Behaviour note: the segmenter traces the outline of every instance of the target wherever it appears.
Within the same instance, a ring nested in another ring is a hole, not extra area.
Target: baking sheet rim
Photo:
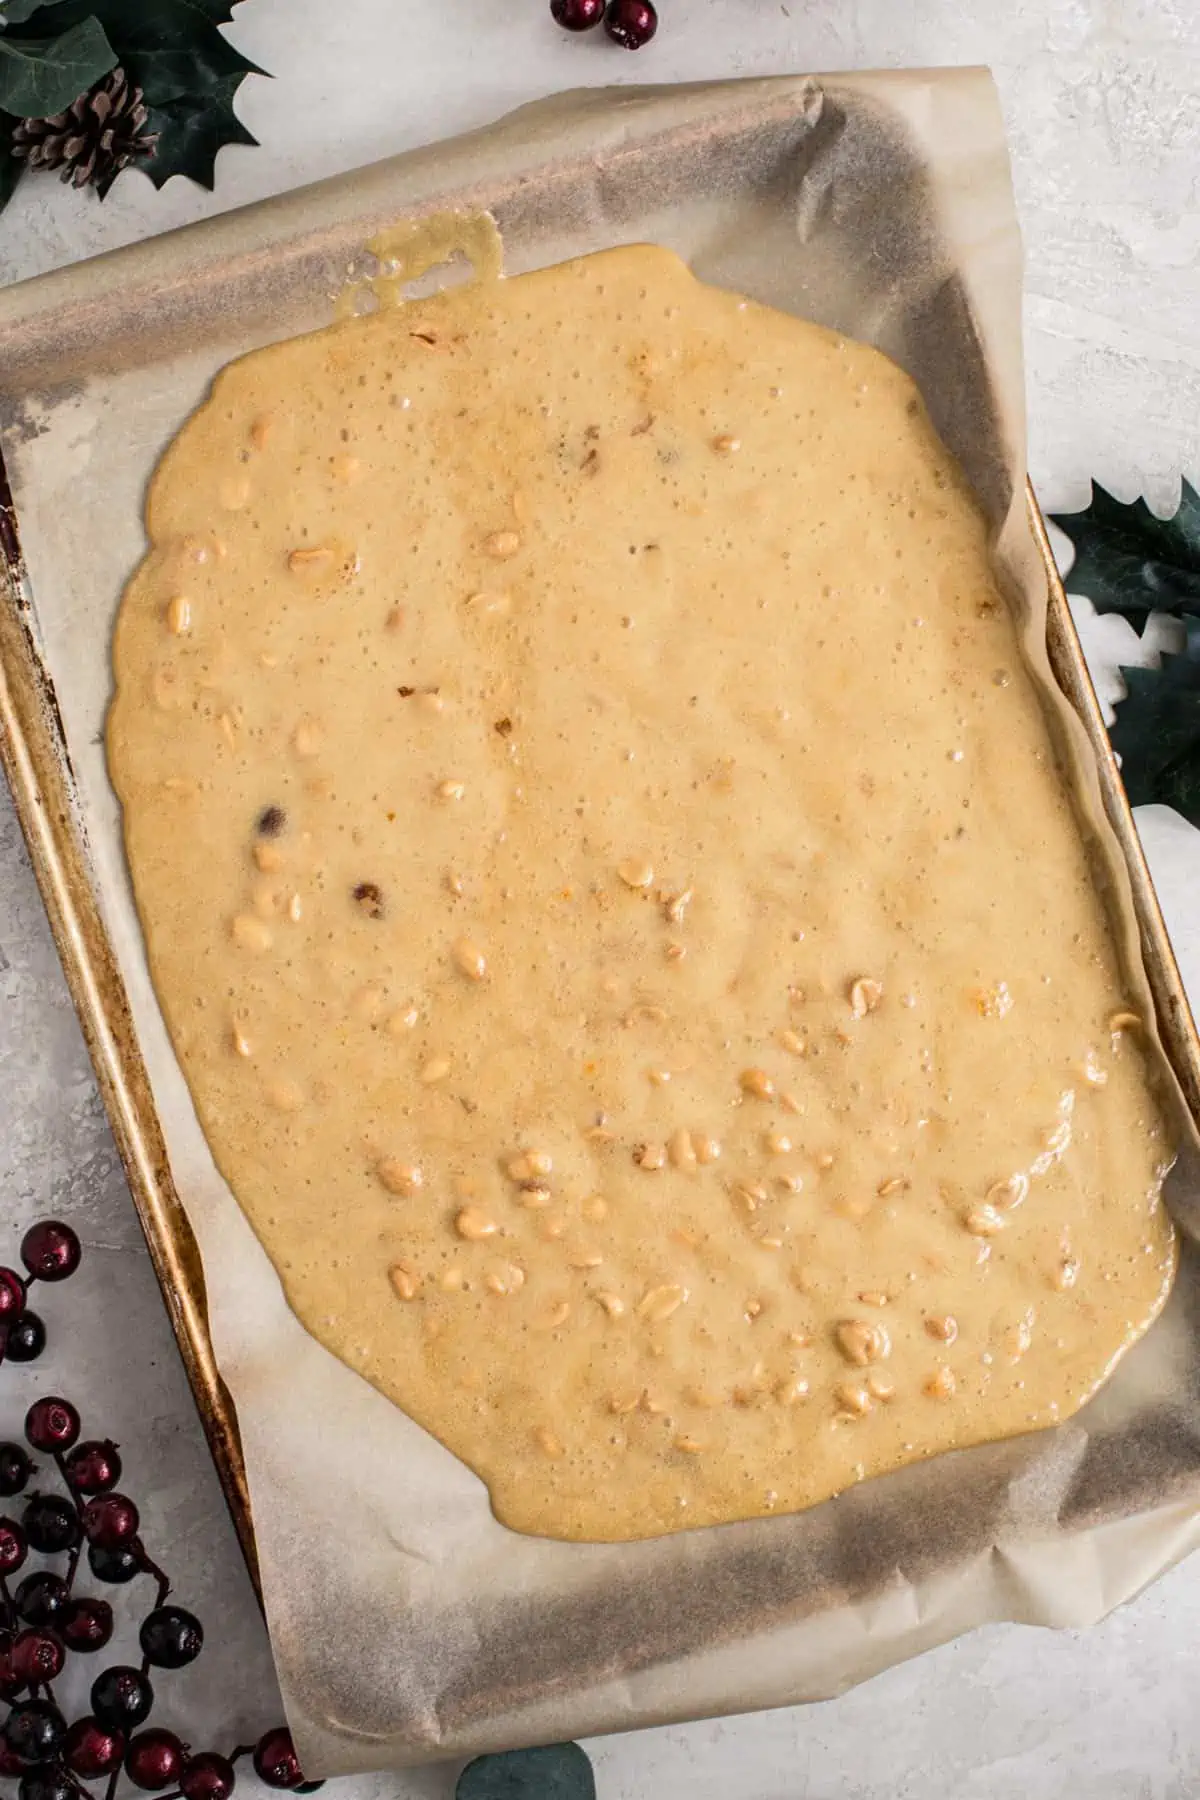
[[[54,939],[168,1315],[250,1578],[261,1606],[261,1592],[248,1486],[235,1410],[218,1368],[208,1328],[205,1284],[198,1248],[174,1185],[165,1144],[126,994],[91,882],[85,839],[76,822],[71,769],[52,684],[35,649],[21,592],[23,575],[15,518],[0,457],[0,553],[4,591],[0,599],[0,758]]]

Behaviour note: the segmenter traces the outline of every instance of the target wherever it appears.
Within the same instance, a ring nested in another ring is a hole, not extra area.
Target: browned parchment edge
[[[34,644],[15,511],[0,458],[0,755],[55,940],[182,1359],[252,1582],[261,1599],[250,1503],[235,1409],[218,1369],[209,1333],[204,1278],[196,1242],[174,1186],[161,1129],[124,988],[95,896],[85,837],[74,804],[74,777],[54,690]],[[1164,1046],[1192,1115],[1200,1122],[1200,1040],[1036,498],[1026,483],[1027,512],[1048,580],[1047,646],[1054,677],[1082,722],[1097,762],[1103,804],[1128,869],[1145,962]]]
[[[74,805],[74,778],[56,696],[33,641],[15,511],[4,465],[0,457],[0,757],[72,997],[165,1304],[246,1564],[261,1605],[261,1592],[248,1489],[235,1410],[218,1369],[209,1334],[204,1276],[196,1241],[178,1197],[125,990],[96,900],[85,839]]]

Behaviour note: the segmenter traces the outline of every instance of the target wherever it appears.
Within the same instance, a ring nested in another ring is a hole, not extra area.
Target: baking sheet
[[[1168,1311],[1086,1411],[1052,1432],[956,1455],[867,1484],[811,1512],[628,1545],[578,1546],[517,1537],[494,1522],[479,1480],[304,1333],[204,1146],[149,983],[101,751],[111,624],[122,583],[142,552],[141,492],[158,453],[231,354],[324,321],[373,232],[409,214],[488,208],[500,223],[510,273],[625,240],[650,239],[680,250],[702,276],[873,341],[910,369],[985,508],[1031,662],[1046,673],[1046,554],[1024,511],[1019,248],[995,94],[979,70],[574,94],[525,110],[494,128],[0,293],[0,431],[29,578],[0,635],[10,690],[0,697],[11,737],[38,711],[37,696],[11,692],[19,633],[40,657],[67,751],[53,772],[7,754],[43,850],[43,879],[70,916],[59,934],[77,985],[140,1190],[171,1240],[170,1177],[202,1250],[216,1360],[238,1406],[267,1613],[290,1717],[309,1773],[334,1773],[826,1695],[989,1617],[1085,1625],[1200,1542],[1200,1282],[1190,1246]],[[1131,901],[1136,897],[1163,1034],[1193,1106],[1200,1094],[1200,1055],[1109,756],[1059,702],[1054,718],[1078,779],[1097,867],[1120,916],[1133,993],[1150,1009]],[[1091,695],[1059,592],[1050,616],[1055,665],[1085,716]],[[1172,1185],[1177,1210],[1187,1219],[1200,1188],[1190,1154]],[[56,822],[35,805],[42,775],[71,812]],[[81,860],[74,876],[54,855],[63,844]]]

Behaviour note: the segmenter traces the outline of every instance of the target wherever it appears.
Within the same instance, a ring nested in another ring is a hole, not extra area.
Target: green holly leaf
[[[7,27],[12,24],[24,23],[36,12],[47,3],[47,0],[0,0],[0,25]]]
[[[125,66],[133,79],[143,88],[148,105],[160,104],[183,96],[219,92],[229,77],[263,72],[219,31],[212,11],[228,11],[208,5],[205,0],[158,0],[148,9],[142,0],[96,0],[98,13],[125,60]]]
[[[566,1743],[545,1747],[484,1756],[470,1763],[460,1776],[456,1789],[456,1800],[595,1800],[596,1792],[594,1777],[589,1759],[578,1744]]]
[[[178,173],[212,189],[217,152],[225,143],[255,144],[257,140],[239,120],[233,106],[234,94],[247,73],[265,73],[233,46],[217,28],[231,20],[237,0],[0,0],[0,105],[19,117],[59,112],[119,62],[143,92],[150,114],[148,128],[160,137],[155,155],[139,161],[158,187]],[[0,208],[6,203],[25,165],[0,154]],[[106,55],[81,64],[78,52],[104,43]],[[48,85],[48,72],[59,70],[57,85]],[[102,199],[115,176],[97,187]],[[69,54],[74,56],[69,76],[62,71]],[[32,93],[32,66],[40,84]]]
[[[232,102],[242,78],[240,74],[230,76],[219,88],[202,97],[186,95],[150,109],[146,130],[159,134],[155,152],[137,162],[159,189],[174,175],[183,175],[211,190],[215,183],[215,162],[218,151],[226,144],[256,145],[257,140],[235,115]]]
[[[98,19],[90,15],[61,34],[43,38],[18,38],[8,31],[0,35],[0,109],[21,118],[50,116],[64,111],[81,94],[116,65],[117,57]]]
[[[1089,598],[1098,612],[1121,612],[1140,630],[1150,610],[1161,610],[1178,616],[1184,608],[1200,602],[1200,494],[1184,479],[1179,509],[1167,520],[1156,518],[1142,498],[1131,504],[1122,504],[1095,482],[1089,507],[1076,514],[1052,515],[1053,521],[1072,539],[1077,558],[1067,578],[1068,588]]]
[[[6,206],[27,166],[25,162],[0,149],[0,211]],[[18,122],[12,115],[0,113],[0,144],[6,146],[10,143],[13,129]]]
[[[158,105],[190,95],[217,93],[231,76],[263,72],[224,37],[216,26],[230,16],[228,5],[219,0],[57,0],[38,15],[37,29],[60,33],[76,25],[85,13],[96,15],[131,80],[142,88],[148,105]]]
[[[233,9],[235,5],[241,4],[241,0],[192,0],[192,4],[205,15],[209,22],[215,25],[231,22],[233,18]]]
[[[1172,807],[1200,827],[1200,617],[1186,616],[1183,621],[1186,631],[1185,647],[1180,653],[1163,655],[1160,668],[1122,668],[1129,694],[1118,706],[1110,740],[1122,759],[1122,775],[1131,805],[1161,803]]]

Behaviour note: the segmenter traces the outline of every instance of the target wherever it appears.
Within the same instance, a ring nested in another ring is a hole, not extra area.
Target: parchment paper
[[[950,1456],[860,1487],[810,1512],[621,1546],[575,1546],[513,1535],[493,1521],[484,1488],[468,1470],[304,1333],[285,1306],[275,1275],[211,1162],[161,1022],[144,959],[99,740],[109,691],[108,637],[120,588],[141,552],[141,491],[158,454],[230,354],[321,321],[371,232],[411,212],[489,207],[501,224],[510,272],[627,240],[669,244],[707,278],[874,342],[908,368],[976,490],[995,534],[996,555],[1080,792],[1081,818],[1130,963],[1130,987],[1150,1017],[1124,871],[1102,819],[1084,732],[1052,692],[1044,649],[1045,577],[1025,520],[1019,246],[996,96],[982,71],[949,71],[570,95],[520,112],[491,130],[0,294],[2,431],[44,654],[62,712],[103,909],[126,982],[179,1188],[204,1254],[215,1348],[241,1421],[268,1618],[289,1715],[309,1774],[344,1772],[825,1696],[988,1618],[1084,1626],[1200,1542],[1200,1264],[1189,1244],[1169,1309],[1086,1411],[1054,1431]],[[1188,1157],[1173,1185],[1177,1214],[1187,1220],[1199,1187]]]

